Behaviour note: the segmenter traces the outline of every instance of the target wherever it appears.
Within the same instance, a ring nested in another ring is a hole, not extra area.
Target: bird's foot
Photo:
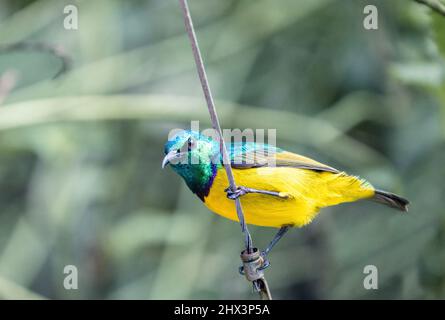
[[[245,195],[245,194],[249,193],[249,189],[245,187],[241,186],[238,186],[236,190],[234,191],[229,187],[224,190],[226,193],[228,198],[232,200],[235,200],[241,196]]]
[[[262,267],[261,265],[260,270],[264,270],[268,268],[270,266],[270,262],[267,258],[267,253],[265,251],[261,251],[261,253],[260,254],[263,260]]]
[[[286,192],[279,192],[275,191],[263,190],[254,189],[242,186],[238,186],[236,190],[232,191],[230,187],[229,187],[224,190],[227,194],[227,197],[232,200],[235,200],[241,196],[242,196],[248,193],[253,193],[272,196],[278,197],[283,199],[287,199],[292,197],[292,195]]]

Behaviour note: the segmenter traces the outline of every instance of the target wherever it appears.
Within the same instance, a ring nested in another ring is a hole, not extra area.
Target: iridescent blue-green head
[[[165,156],[162,163],[163,168],[167,165],[171,166],[175,172],[179,174],[185,181],[189,188],[203,200],[208,194],[215,176],[218,168],[221,164],[221,159],[219,149],[219,144],[214,140],[195,131],[184,130],[177,133],[166,142],[164,150]]]

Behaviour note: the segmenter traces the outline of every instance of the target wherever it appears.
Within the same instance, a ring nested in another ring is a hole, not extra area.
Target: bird
[[[246,224],[258,226],[280,228],[269,245],[262,253],[264,258],[290,228],[306,226],[318,215],[321,209],[347,202],[353,202],[363,199],[371,200],[407,213],[409,201],[393,193],[377,189],[365,180],[336,169],[307,157],[263,143],[243,141],[228,144],[227,149],[234,178],[238,186],[237,190],[231,190],[223,164],[223,157],[218,139],[195,131],[181,130],[168,139],[164,147],[164,158],[162,162],[162,168],[170,165],[173,170],[182,177],[188,187],[204,204],[212,212],[234,221],[239,221],[234,200],[240,196]]]

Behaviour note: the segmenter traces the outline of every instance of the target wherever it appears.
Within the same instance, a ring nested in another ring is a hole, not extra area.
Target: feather
[[[289,167],[312,170],[322,172],[340,173],[336,169],[306,157],[290,152],[279,149],[265,144],[249,143],[242,144],[232,144],[230,151],[231,157],[231,166],[235,169],[244,169],[264,167]]]

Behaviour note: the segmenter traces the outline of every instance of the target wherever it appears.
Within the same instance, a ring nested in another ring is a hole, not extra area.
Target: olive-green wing
[[[322,171],[336,173],[340,172],[336,169],[331,167],[304,156],[299,155],[294,153],[270,147],[266,145],[255,145],[255,147],[245,147],[241,150],[232,150],[231,155],[231,167],[237,169],[244,169],[260,167],[268,167],[272,166],[281,167],[292,167],[301,169],[305,169],[317,171]]]

